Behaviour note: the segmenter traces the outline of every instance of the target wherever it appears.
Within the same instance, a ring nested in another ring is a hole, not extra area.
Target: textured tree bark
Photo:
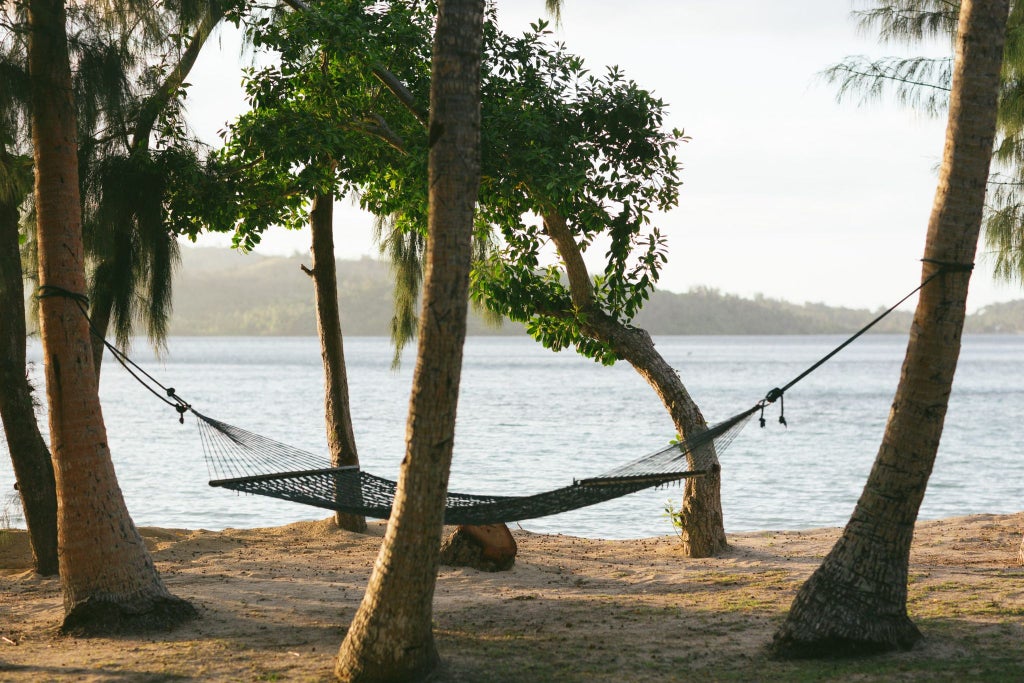
[[[625,326],[595,305],[591,279],[579,248],[566,225],[564,217],[549,211],[544,220],[545,230],[555,244],[565,265],[574,306],[580,311],[585,322],[583,328],[587,335],[610,346],[618,357],[630,363],[655,391],[668,411],[678,434],[685,437],[707,429],[707,423],[676,372],[657,351],[650,335],[643,329]],[[728,548],[721,505],[719,460],[711,444],[687,455],[690,469],[710,471],[709,475],[687,479],[679,519],[683,552],[690,557],[711,557]]]
[[[899,384],[877,459],[849,523],[821,566],[800,589],[785,621],[773,639],[772,650],[781,657],[850,655],[910,648],[921,636],[906,610],[908,564],[913,529],[937,452],[960,346],[970,272],[950,266],[921,291]],[[923,278],[931,275],[944,264],[972,264],[981,224],[995,125],[1008,0],[963,0],[961,7],[950,109],[943,163],[926,239]]]
[[[76,301],[65,296],[48,296],[40,300],[41,332],[45,362],[52,452],[58,503],[58,549],[65,610],[64,630],[100,632],[168,627],[195,615],[194,607],[168,593],[137,530],[127,512],[112,465],[99,400],[87,322]],[[32,0],[28,3],[30,28],[29,47],[32,99],[32,118],[40,282],[43,289],[56,287],[75,294],[86,291],[79,193],[75,113],[66,38],[66,18],[63,0]]]
[[[333,195],[323,194],[315,196],[310,214],[312,268],[310,272],[314,285],[318,335],[320,343],[325,381],[324,403],[327,434],[332,466],[358,466],[359,462],[352,422],[337,287],[336,265],[333,232]],[[367,528],[365,517],[361,515],[337,512],[334,516],[339,527],[362,534]]]
[[[54,477],[50,454],[40,432],[33,405],[32,389],[26,374],[26,313],[24,305],[24,286],[18,238],[19,213],[17,200],[0,203],[0,319],[3,323],[0,327],[0,413],[20,495],[33,556],[33,566],[37,574],[52,575],[58,573],[57,538],[57,507]]]
[[[390,522],[365,595],[342,644],[335,672],[341,681],[415,681],[430,675],[439,661],[431,627],[432,607],[454,433],[468,302],[468,288],[474,208],[479,188],[480,160],[480,69],[484,0],[440,0],[433,47],[430,112],[429,196],[428,239],[423,306],[418,332],[419,342],[407,427],[407,444]]]

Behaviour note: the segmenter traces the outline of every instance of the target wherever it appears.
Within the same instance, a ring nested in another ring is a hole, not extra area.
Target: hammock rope
[[[158,398],[176,410],[182,424],[186,412],[196,417],[211,486],[381,519],[389,517],[398,483],[363,471],[357,467],[335,467],[325,458],[203,415],[177,394],[174,388],[162,384],[98,333],[88,316],[88,297],[56,286],[41,285],[37,297],[62,296],[75,301],[97,337],[129,374]],[[595,477],[574,480],[570,485],[531,495],[518,496],[484,495],[447,492],[445,522],[449,524],[486,524],[536,518],[582,508],[646,489],[708,474],[708,470],[689,470],[688,461],[707,462],[711,453],[723,453],[755,413],[759,413],[760,426],[765,427],[764,409],[777,401],[780,405],[779,424],[787,425],[784,413],[784,393],[825,363],[943,273],[971,271],[973,265],[921,259],[937,267],[920,285],[782,387],[775,387],[751,407],[703,431]]]

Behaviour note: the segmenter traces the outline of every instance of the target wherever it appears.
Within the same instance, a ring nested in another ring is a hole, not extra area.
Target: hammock
[[[262,495],[328,509],[383,519],[389,518],[398,483],[364,472],[357,467],[333,467],[326,459],[200,414],[168,387],[164,386],[93,329],[118,362],[143,386],[178,412],[181,423],[187,411],[197,416],[210,474],[210,485],[246,493]],[[946,272],[968,272],[974,265],[922,259],[939,267],[920,285],[781,388],[774,388],[754,406],[693,436],[598,476],[574,481],[571,485],[527,496],[490,496],[447,492],[444,522],[451,524],[486,524],[536,518],[582,508],[653,487],[707,474],[709,469],[688,469],[688,460],[707,467],[727,447],[755,412],[761,411],[760,424],[765,427],[764,408],[777,400],[781,403],[778,421],[785,426],[784,393],[867,331],[936,277]],[[63,296],[74,300],[88,320],[86,296],[54,286],[41,285],[38,297]]]
[[[708,469],[688,469],[688,461],[707,467],[717,462],[714,456],[724,451],[754,413],[760,411],[760,426],[765,427],[764,407],[779,400],[780,406],[779,423],[785,426],[784,393],[849,345],[941,273],[967,268],[958,264],[941,264],[939,269],[908,294],[785,385],[773,389],[754,406],[676,444],[650,454],[595,477],[575,481],[570,485],[529,496],[489,496],[448,492],[444,519],[447,524],[487,524],[536,518],[582,508],[653,487],[709,473]],[[390,515],[397,484],[354,467],[333,467],[323,458],[199,414],[169,389],[167,394],[180,415],[191,411],[198,419],[211,475],[210,485],[246,493],[262,495],[338,511],[385,519]],[[124,355],[108,345],[119,359]]]
[[[396,482],[364,472],[357,467],[334,467],[324,458],[203,415],[190,408],[185,408],[197,417],[210,475],[209,485],[244,493],[262,495],[336,511],[384,519],[389,518],[397,486]],[[711,454],[725,449],[762,404],[754,407],[691,437],[595,477],[575,480],[570,485],[537,494],[522,496],[495,496],[447,492],[445,524],[487,524],[537,518],[586,507],[645,489],[705,474],[709,471],[688,469],[688,455],[696,462],[713,462]]]

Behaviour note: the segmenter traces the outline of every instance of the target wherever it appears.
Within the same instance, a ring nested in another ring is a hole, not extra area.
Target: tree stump
[[[501,523],[488,525],[460,525],[442,542],[440,558],[441,564],[448,566],[465,566],[488,572],[507,571],[514,565],[517,552],[517,545],[507,525]]]

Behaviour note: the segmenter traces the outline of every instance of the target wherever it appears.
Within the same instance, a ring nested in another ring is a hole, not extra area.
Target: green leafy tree
[[[943,163],[925,241],[923,278],[935,278],[921,290],[898,386],[878,455],[850,521],[826,558],[798,592],[787,618],[775,635],[773,649],[779,655],[793,657],[850,655],[910,648],[922,635],[906,613],[908,566],[914,527],[936,456],[960,349],[970,274],[982,222],[991,151],[996,134],[997,105],[1009,0],[962,0]]]
[[[150,330],[158,340],[162,335],[169,304],[169,274],[176,244],[167,231],[125,230],[142,206],[159,207],[160,197],[146,181],[150,175],[125,163],[118,145],[128,145],[129,127],[134,126],[136,150],[149,146],[149,132],[176,92],[182,78],[164,80],[157,93],[145,98],[130,83],[146,61],[162,48],[171,50],[159,56],[164,63],[178,41],[167,47],[170,28],[192,22],[196,3],[175,4],[176,13],[142,4],[121,3],[115,11],[103,11],[89,4],[70,7],[69,53],[75,66],[72,84],[79,125],[79,159],[87,227],[89,261],[97,267],[92,279],[93,315],[97,328],[106,331],[112,305],[120,302],[119,335],[125,344],[136,316],[131,301],[150,301]],[[1,236],[4,261],[1,305],[6,320],[3,355],[6,392],[0,405],[39,572],[56,572],[56,508],[52,467],[32,409],[32,397],[24,366],[25,324],[23,273],[17,251],[23,239],[26,260],[35,265],[34,232],[27,228],[32,221],[30,140],[29,135],[27,7],[21,3],[5,5],[1,20],[6,30],[0,45],[0,70],[4,82],[0,147],[0,169],[4,225]],[[143,266],[116,268],[119,257],[137,252],[140,241],[149,257]],[[103,346],[94,338],[94,361],[98,365]],[[177,74],[187,73],[188,58],[178,62]],[[185,53],[195,52],[200,44],[193,40]],[[145,249],[153,240],[164,249]],[[126,172],[119,175],[110,171],[115,167]],[[155,73],[161,69],[150,66],[147,71]]]
[[[595,76],[561,46],[549,44],[543,21],[520,38],[503,34],[490,16],[485,23],[483,75],[483,181],[476,221],[479,243],[499,246],[480,253],[472,277],[474,299],[494,313],[525,322],[538,341],[555,350],[569,346],[604,363],[627,359],[657,390],[681,435],[695,433],[707,425],[676,373],[656,351],[649,336],[629,324],[654,287],[666,258],[662,235],[649,225],[655,212],[675,205],[679,183],[674,147],[683,139],[681,131],[663,131],[664,104],[614,69]],[[267,225],[295,223],[314,187],[357,189],[362,207],[388,219],[389,232],[383,241],[398,267],[401,306],[392,331],[401,343],[411,330],[427,210],[426,189],[422,182],[430,140],[418,105],[429,85],[425,55],[433,20],[430,4],[390,3],[386,11],[367,11],[356,2],[333,7],[324,3],[315,12],[256,22],[256,41],[282,52],[282,63],[252,74],[248,86],[254,110],[232,125],[225,166],[238,169],[240,195],[221,182],[234,201],[204,201],[204,206],[241,206],[247,219],[225,213],[224,226],[240,226],[235,243],[251,247]],[[694,455],[693,465],[710,473],[689,483],[682,513],[685,544],[691,555],[711,555],[725,547],[717,458],[712,450]],[[582,255],[602,239],[608,243],[602,271],[590,275]],[[317,158],[335,159],[333,179],[319,176]],[[553,243],[563,265],[543,263],[542,249]]]
[[[678,434],[684,436],[705,430],[707,423],[676,372],[657,351],[648,333],[630,324],[655,286],[667,257],[664,239],[652,222],[655,212],[669,209],[677,203],[680,169],[674,150],[685,138],[682,131],[663,129],[665,104],[612,67],[599,76],[589,72],[581,59],[548,42],[543,21],[518,38],[495,33],[485,59],[484,92],[485,161],[479,222],[497,227],[504,247],[474,268],[473,294],[492,310],[526,324],[529,332],[543,345],[556,351],[572,345],[583,355],[608,364],[620,359],[628,361],[652,386],[668,410]],[[709,472],[705,477],[688,480],[679,518],[684,548],[690,556],[712,556],[726,547],[720,495],[719,465],[713,448],[689,454],[691,467]],[[605,250],[602,271],[592,276],[583,255],[600,243]],[[543,250],[548,243],[555,247],[560,263],[544,264]]]
[[[355,180],[375,171],[376,166],[399,165],[402,143],[388,122],[396,118],[418,119],[382,82],[379,62],[413,64],[426,70],[426,54],[402,53],[403,39],[396,27],[409,26],[409,20],[397,21],[395,15],[408,16],[414,9],[399,4],[385,12],[373,11],[373,3],[321,3],[314,12],[305,9],[277,16],[241,16],[255,45],[278,52],[281,60],[273,65],[251,71],[246,81],[251,110],[230,125],[224,149],[215,161],[219,181],[213,191],[222,194],[216,213],[191,203],[181,212],[190,235],[203,228],[233,231],[236,245],[250,250],[270,225],[298,226],[308,217],[312,230],[313,267],[304,269],[314,281],[318,327],[325,373],[325,413],[331,460],[337,466],[359,464],[351,417],[336,283],[332,215],[333,197],[354,190]],[[339,524],[355,531],[366,529],[364,519],[339,515]]]
[[[25,46],[12,32],[9,40],[0,44],[0,81],[6,85],[0,91],[0,316],[4,321],[0,336],[0,414],[22,503],[36,573],[50,576],[58,571],[57,540],[57,507],[54,477],[50,454],[39,430],[26,361],[26,319],[23,269],[20,251],[22,210],[32,192],[32,167],[30,143],[24,133],[27,129],[29,84],[24,66]],[[4,20],[9,22],[13,17],[5,13]]]

